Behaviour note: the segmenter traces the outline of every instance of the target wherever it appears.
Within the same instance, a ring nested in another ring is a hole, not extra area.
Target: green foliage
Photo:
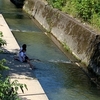
[[[17,90],[18,92],[19,88],[23,91],[21,92],[24,92],[23,88],[25,87],[27,90],[27,86],[24,84],[17,83],[19,82],[16,80],[11,83],[10,80],[10,78],[8,77],[4,79],[3,77],[0,77],[1,78],[0,83],[0,100],[20,100],[18,96]]]
[[[54,7],[55,7],[73,16],[73,17],[80,18],[81,20],[89,23],[94,27],[99,29],[100,27],[100,19],[99,21],[100,17],[100,1],[98,0],[47,0],[49,3],[50,4]]]
[[[63,42],[62,44],[66,51],[67,50],[70,54],[72,52],[68,46],[67,47],[66,43]]]
[[[4,66],[4,64],[6,61],[7,60],[4,59],[0,60],[0,71],[6,70],[10,69],[6,66]],[[0,48],[2,45],[6,45],[6,41],[2,39],[3,35],[2,31],[1,33],[0,31]]]
[[[62,8],[65,4],[66,0],[47,0],[49,3],[50,4],[55,8],[59,8],[57,9],[62,10]]]
[[[95,28],[99,30],[100,30],[100,18],[98,14],[93,14],[92,18],[91,19],[91,25]]]
[[[78,15],[86,21],[86,20],[91,19],[92,13],[93,13],[93,9],[91,8],[93,8],[90,0],[78,0],[77,3],[76,8],[78,12]]]
[[[2,39],[3,35],[1,31],[0,34],[0,48],[2,45],[6,45],[7,44],[5,40]]]
[[[68,0],[65,5],[66,6],[62,7],[62,11],[69,14],[75,16],[73,17],[77,16],[77,12],[76,8],[75,10],[76,6],[75,0]]]
[[[10,69],[6,66],[4,66],[4,64],[6,61],[7,60],[4,59],[0,60],[0,71],[6,70]]]
[[[18,96],[18,93],[19,87],[23,93],[24,92],[23,88],[25,87],[28,91],[26,84],[21,84],[16,80],[12,82],[10,82],[10,78],[8,77],[4,78],[2,74],[3,71],[5,70],[9,70],[9,67],[8,67],[4,65],[6,62],[6,61],[6,60],[4,59],[0,60],[0,100],[20,100]],[[1,31],[0,33],[0,48],[2,45],[6,45],[6,41],[2,39],[3,35]]]
[[[83,18],[84,21],[88,21],[88,20],[92,19],[92,17],[96,12],[96,14],[100,14],[100,2],[97,0],[77,0],[76,5],[76,9],[78,13],[78,15],[82,18]]]

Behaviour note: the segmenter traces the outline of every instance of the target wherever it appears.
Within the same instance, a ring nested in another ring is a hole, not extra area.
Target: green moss
[[[73,53],[67,44],[63,42],[62,44],[64,49],[68,51],[71,55],[74,55],[72,56],[76,59],[77,63],[79,60],[79,63],[83,63],[81,64],[86,65],[86,63],[81,61],[81,59],[80,59],[74,54]]]

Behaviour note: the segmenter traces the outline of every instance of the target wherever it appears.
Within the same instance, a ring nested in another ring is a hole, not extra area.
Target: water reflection
[[[23,19],[24,18],[23,14],[18,14],[14,17],[17,19]]]
[[[100,91],[95,88],[95,85],[93,88],[93,86],[86,76],[83,71],[79,69],[76,65],[71,64],[57,63],[35,63],[38,68],[39,69],[35,71],[36,74],[45,90],[48,95],[50,100],[73,100],[71,99],[76,100],[99,100]],[[98,95],[97,93],[98,91]]]
[[[16,30],[20,31],[24,32],[22,31],[27,32],[33,32],[31,31],[36,32],[40,32],[42,31],[38,28],[37,27],[29,18],[25,17],[23,17],[23,20],[19,19],[14,20],[14,19],[16,16],[12,18],[8,18],[11,16],[4,16],[7,18],[5,18],[8,24],[11,29],[16,31]]]

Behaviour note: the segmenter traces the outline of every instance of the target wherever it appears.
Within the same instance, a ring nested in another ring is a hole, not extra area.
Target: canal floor
[[[24,93],[23,94],[21,90],[18,91],[19,97],[23,100],[48,100],[48,98],[45,93],[38,80],[33,73],[34,69],[33,71],[28,64],[19,62],[20,61],[15,61],[14,58],[14,54],[18,52],[19,50],[19,46],[13,35],[10,30],[6,22],[1,14],[0,15],[0,30],[3,34],[3,38],[5,41],[6,39],[7,45],[3,46],[3,51],[4,49],[6,53],[4,54],[0,54],[0,59],[1,59],[5,58],[7,61],[7,63],[6,63],[9,68],[10,68],[9,72],[7,72],[11,79],[11,82],[15,81],[13,80],[18,80],[19,83],[26,84],[28,89],[29,90],[24,89]]]

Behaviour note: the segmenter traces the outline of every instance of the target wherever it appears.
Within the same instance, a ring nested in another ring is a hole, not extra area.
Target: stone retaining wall
[[[79,59],[86,63],[86,65],[88,65],[92,54],[96,44],[99,42],[100,38],[100,36],[96,33],[90,30],[80,23],[71,17],[70,17],[66,14],[65,14],[58,10],[51,7],[46,3],[45,3],[40,0],[25,0],[25,5],[24,3],[23,10],[24,10],[38,21],[45,29],[56,37],[58,41],[59,41],[63,44],[67,45],[75,56]]]

